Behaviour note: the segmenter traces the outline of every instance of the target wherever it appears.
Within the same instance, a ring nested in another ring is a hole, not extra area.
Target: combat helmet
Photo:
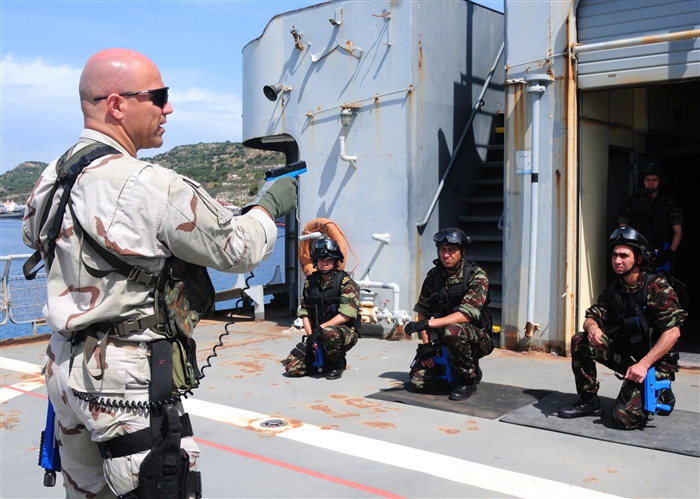
[[[660,182],[662,182],[667,179],[664,173],[664,169],[659,165],[655,163],[650,163],[640,168],[639,173],[639,184],[643,186],[645,177],[651,175],[658,175]]]
[[[338,245],[334,240],[327,238],[322,238],[317,240],[313,244],[313,250],[311,256],[313,264],[316,265],[319,258],[331,258],[338,261],[343,262],[344,258],[343,254]]]
[[[650,261],[650,256],[649,243],[643,235],[633,228],[629,226],[621,226],[614,230],[609,239],[608,250],[612,251],[615,246],[619,244],[623,244],[633,247],[635,256],[640,254],[646,262]]]
[[[450,227],[441,230],[433,236],[433,240],[436,244],[436,247],[447,245],[456,245],[463,249],[464,249],[471,244],[470,238],[459,228]]]
[[[462,251],[462,257],[464,258],[465,249],[472,243],[470,239],[460,228],[449,227],[441,230],[434,235],[433,239],[438,249],[438,258],[439,256],[439,250],[440,246],[453,245],[459,246]]]

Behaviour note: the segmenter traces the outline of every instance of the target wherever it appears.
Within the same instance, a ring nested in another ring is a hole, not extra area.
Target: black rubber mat
[[[522,388],[485,382],[481,382],[478,386],[477,392],[465,401],[453,401],[448,399],[449,389],[427,394],[418,393],[399,387],[380,391],[367,396],[367,398],[400,403],[489,419],[496,419],[510,412],[533,403],[553,393],[549,390],[539,390]]]
[[[602,397],[603,417],[585,417],[573,419],[563,419],[556,416],[560,407],[570,406],[578,400],[578,395],[554,392],[532,404],[513,411],[502,417],[499,421],[606,441],[686,455],[700,457],[700,413],[675,410],[668,416],[657,416],[642,429],[626,431],[617,428],[612,419],[612,409],[614,405],[614,399]]]

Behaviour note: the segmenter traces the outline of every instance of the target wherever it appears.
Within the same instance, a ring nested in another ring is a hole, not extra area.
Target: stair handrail
[[[463,142],[472,124],[476,114],[484,104],[483,98],[494,74],[498,63],[504,51],[504,42],[500,48],[498,53],[490,69],[487,77],[484,83],[480,94],[472,110],[471,114],[460,139],[453,153],[447,168],[438,186],[437,191],[423,220],[416,225],[418,231],[421,232],[427,224],[440,196],[445,183],[446,179],[449,174]]]

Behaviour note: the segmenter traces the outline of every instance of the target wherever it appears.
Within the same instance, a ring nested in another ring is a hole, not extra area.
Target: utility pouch
[[[678,347],[674,346],[667,352],[663,358],[663,361],[675,367],[678,365],[679,357],[679,352]]]
[[[176,338],[172,340],[173,368],[173,384],[175,388],[181,391],[189,391],[199,386],[198,379],[200,375],[195,355],[196,351],[196,342],[191,338],[186,343],[185,347],[180,339]]]
[[[156,290],[156,303],[160,310],[165,312],[167,319],[164,331],[159,331],[170,338],[182,337],[191,338],[195,327],[203,316],[213,309],[215,291],[206,268],[185,262],[174,257],[170,257],[161,272]]]
[[[628,338],[630,343],[633,345],[640,343],[644,340],[645,333],[642,328],[642,324],[640,322],[638,317],[634,316],[625,319],[623,323],[623,328]]]

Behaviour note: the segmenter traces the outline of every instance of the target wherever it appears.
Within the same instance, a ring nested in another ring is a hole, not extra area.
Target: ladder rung
[[[471,197],[467,197],[466,200],[467,203],[503,203],[504,201],[502,197],[487,197],[479,198]]]
[[[498,223],[501,217],[499,216],[458,216],[458,220],[462,222],[489,222]]]
[[[501,235],[475,235],[473,236],[469,236],[472,242],[502,242],[503,240],[503,236]]]
[[[479,255],[474,255],[470,253],[468,253],[468,255],[469,259],[474,261],[478,263],[481,262],[502,262],[503,258],[502,259],[502,255],[495,256]]]
[[[502,185],[504,182],[502,178],[497,178],[499,179],[476,179],[472,182],[476,185]]]

